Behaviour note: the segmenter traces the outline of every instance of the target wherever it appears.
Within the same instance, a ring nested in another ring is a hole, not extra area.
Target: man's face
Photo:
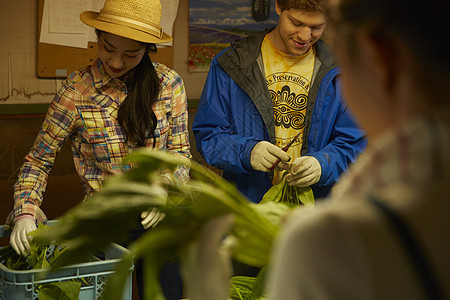
[[[311,47],[315,43],[319,40],[324,31],[326,24],[326,19],[324,13],[314,12],[306,12],[296,9],[292,9],[281,11],[281,10],[276,3],[276,9],[279,19],[277,27],[274,31],[275,36],[273,41],[276,47],[282,52],[294,56],[299,56],[305,54]]]

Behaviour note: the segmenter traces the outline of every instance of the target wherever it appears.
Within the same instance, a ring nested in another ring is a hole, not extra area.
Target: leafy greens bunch
[[[125,284],[130,264],[136,259],[143,259],[145,295],[145,299],[164,299],[159,282],[159,270],[164,263],[182,257],[190,245],[195,242],[205,224],[216,217],[228,214],[234,215],[234,223],[230,233],[236,241],[236,246],[232,250],[232,256],[237,260],[252,266],[263,267],[268,264],[272,244],[279,230],[281,217],[291,209],[285,205],[273,202],[259,205],[253,204],[238,191],[236,187],[212,171],[195,162],[170,153],[146,149],[142,149],[132,153],[124,163],[132,163],[135,167],[126,173],[109,178],[104,183],[102,190],[94,194],[91,198],[68,211],[58,222],[58,226],[51,226],[34,237],[38,240],[43,241],[54,239],[63,241],[66,247],[59,257],[52,263],[53,268],[80,262],[100,249],[104,249],[112,242],[121,243],[125,241],[133,228],[140,225],[138,221],[141,212],[155,206],[165,214],[165,218],[154,228],[145,232],[140,238],[128,245],[130,251],[119,263],[115,273],[111,277],[103,294],[103,299],[114,299],[115,295],[120,294]],[[162,187],[160,180],[161,170],[175,170],[180,164],[190,168],[191,178],[187,183],[175,183]]]
[[[30,243],[30,254],[26,257],[17,254],[10,245],[4,246],[0,248],[0,263],[10,270],[21,271],[44,269],[49,269],[53,261],[57,259],[62,252],[65,246],[58,241],[52,239],[44,242],[39,242],[34,238]],[[74,300],[78,299],[82,283],[87,284],[82,277],[79,279],[74,279],[58,282],[51,282],[40,284],[36,284],[36,289],[40,300],[66,299],[70,300]],[[32,236],[38,234],[46,229],[47,225],[40,224],[37,230],[32,232]],[[45,277],[45,271],[36,275],[36,278]]]
[[[30,253],[27,257],[17,254],[10,245],[4,246],[0,248],[0,263],[4,265],[9,269],[14,270],[28,270],[45,268],[49,268],[51,262],[57,258],[64,247],[60,242],[54,240],[50,240],[45,243],[39,243],[33,240],[30,244]],[[37,230],[32,233],[37,235],[47,225],[40,224]]]
[[[304,187],[290,186],[285,179],[286,171],[282,177],[282,178],[278,184],[272,186],[266,193],[260,203],[264,203],[272,201],[278,203],[285,203],[290,206],[294,207],[298,205],[304,205],[313,206],[315,202],[314,196],[311,187]]]

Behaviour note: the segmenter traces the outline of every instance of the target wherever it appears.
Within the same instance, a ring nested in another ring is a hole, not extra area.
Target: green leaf
[[[254,299],[253,294],[253,287],[256,280],[257,279],[253,277],[243,276],[235,276],[231,278],[230,295],[230,299],[233,300],[252,300]]]
[[[21,255],[19,255],[14,251],[10,245],[9,245],[2,247],[0,251],[0,263],[4,264],[6,267],[12,270],[25,270],[29,268],[29,266],[26,260],[26,258]]]
[[[139,217],[141,212],[153,206],[162,206],[166,199],[160,193],[161,187],[149,184],[143,190],[141,185],[137,184],[129,187],[135,189],[136,193],[111,193],[108,187],[102,191],[95,194],[95,196],[81,204],[76,206],[67,212],[58,222],[58,226],[53,226],[46,231],[36,235],[35,238],[38,241],[58,240],[63,241],[67,248],[51,265],[55,267],[82,262],[89,258],[100,250],[106,249],[111,242],[122,243],[128,241],[130,230],[139,226]],[[153,187],[153,192],[148,189]],[[140,190],[144,193],[139,194]]]
[[[314,195],[312,189],[309,187],[295,187],[296,196],[297,200],[296,202],[299,204],[301,203],[301,204],[309,206],[314,206],[315,202]]]
[[[39,294],[39,300],[78,300],[81,287],[81,282],[77,281],[63,281],[61,282],[53,282],[44,284],[40,286],[38,296]]]
[[[176,228],[176,229],[164,226],[157,227],[147,232],[129,246],[130,254],[126,255],[118,265],[115,271],[111,276],[103,295],[103,299],[114,299],[114,296],[121,292],[125,284],[131,262],[142,257],[144,258],[144,278],[146,279],[145,288],[146,299],[164,299],[159,282],[159,271],[164,262],[169,261],[176,257],[178,248],[177,245],[186,243],[194,237],[199,231],[194,228],[185,226]]]
[[[273,185],[264,195],[260,203],[275,202],[279,202],[281,201],[276,201],[273,199],[280,199],[282,195],[284,186],[282,185],[284,184],[275,184],[277,185]]]
[[[254,283],[252,291],[254,299],[262,299],[264,298],[267,291],[266,290],[266,282],[267,266],[264,266],[259,272]]]
[[[253,216],[249,218],[238,216],[235,219],[235,223],[233,228],[232,235],[239,241],[233,250],[233,257],[239,261],[252,266],[261,267],[266,266],[269,260],[272,243],[281,225],[282,218],[292,209],[283,203],[267,202],[258,204],[250,203],[249,205],[253,210]],[[275,231],[272,236],[265,233],[269,228],[273,228]],[[256,223],[252,220],[259,220],[258,219],[267,222]],[[254,228],[255,224],[259,224],[259,228]]]
[[[302,187],[290,186],[286,181],[284,177],[287,174],[285,173],[282,178],[278,184],[271,187],[264,195],[260,203],[273,202],[277,203],[282,202],[292,206],[301,205],[301,204],[306,205],[313,206],[315,202],[313,192],[310,187]]]

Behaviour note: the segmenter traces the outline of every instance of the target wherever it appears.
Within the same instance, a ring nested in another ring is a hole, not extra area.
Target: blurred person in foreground
[[[343,72],[343,87],[346,100],[370,139],[365,155],[360,157],[332,192],[330,201],[317,204],[314,209],[299,207],[287,218],[274,248],[268,285],[271,299],[450,299],[450,243],[447,238],[450,231],[450,193],[447,186],[450,181],[450,108],[449,71],[450,35],[448,23],[449,1],[435,1],[424,3],[401,0],[335,0],[330,3],[330,17],[335,33],[335,45]]]

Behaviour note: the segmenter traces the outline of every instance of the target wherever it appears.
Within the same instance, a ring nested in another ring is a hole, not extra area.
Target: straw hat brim
[[[85,11],[80,14],[81,21],[87,25],[100,30],[134,40],[146,43],[163,43],[171,41],[172,37],[164,32],[163,33],[161,39],[155,36],[140,30],[119,24],[102,21],[97,19],[99,12],[89,11]]]

